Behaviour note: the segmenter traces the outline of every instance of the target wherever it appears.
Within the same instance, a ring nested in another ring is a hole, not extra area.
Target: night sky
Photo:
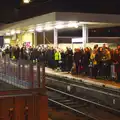
[[[23,5],[20,0],[0,0],[0,22],[3,23],[8,23],[24,19],[39,15],[50,12],[58,11],[75,12],[80,12],[97,13],[107,13],[120,14],[120,8],[119,10],[120,3],[116,0],[113,1],[115,2],[108,2],[105,0],[103,0],[107,2],[103,2],[102,0],[100,1],[102,2],[98,2],[98,0],[96,0],[97,2],[89,0],[89,2],[88,2],[85,0],[49,0],[46,2],[44,2],[48,0],[33,0],[34,1],[30,3],[32,4],[27,5]]]

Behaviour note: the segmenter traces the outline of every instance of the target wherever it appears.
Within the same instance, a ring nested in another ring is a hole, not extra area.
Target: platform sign
[[[77,47],[80,48],[84,48],[84,43],[83,38],[79,37],[81,38],[72,38],[72,49],[75,50],[73,49]]]
[[[72,38],[72,43],[83,43],[83,38]]]

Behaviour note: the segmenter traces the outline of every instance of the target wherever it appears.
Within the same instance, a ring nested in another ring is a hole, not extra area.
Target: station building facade
[[[67,44],[69,43],[70,46],[73,47],[73,44],[77,46],[85,47],[89,42],[89,38],[88,31],[90,29],[97,28],[112,27],[116,26],[120,26],[120,16],[118,15],[97,14],[84,13],[60,12],[54,12],[40,16],[35,17],[21,21],[5,25],[3,25],[0,29],[0,36],[3,36],[4,40],[4,44],[9,44],[14,45],[19,44],[21,47],[24,43],[27,46],[36,46],[40,44],[48,44],[57,47],[62,47],[64,48],[69,45]],[[59,36],[58,33],[59,30],[67,30],[69,29],[73,30],[74,29],[81,29],[82,31],[82,36],[78,38],[69,38],[70,44],[68,41],[68,38],[64,37],[64,38]],[[60,42],[61,40],[65,42]]]

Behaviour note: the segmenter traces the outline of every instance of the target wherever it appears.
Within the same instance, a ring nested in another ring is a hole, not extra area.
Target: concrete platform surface
[[[76,75],[74,76],[69,73],[65,72],[57,72],[49,68],[46,68],[46,74],[51,75],[52,75],[62,78],[67,78],[71,80],[75,80],[75,82],[84,82],[84,83],[98,86],[103,87],[103,86],[106,87],[114,89],[116,89],[120,90],[120,83],[116,83],[115,81],[103,80],[92,79],[85,76],[84,77],[79,75]]]

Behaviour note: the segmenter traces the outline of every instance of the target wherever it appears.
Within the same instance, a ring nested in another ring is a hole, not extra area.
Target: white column
[[[44,30],[43,32],[43,44],[45,44],[46,37],[45,32]]]
[[[34,45],[36,48],[37,44],[37,32],[35,30],[34,35]]]
[[[88,26],[87,25],[83,25],[82,28],[82,36],[84,43],[83,41],[84,44],[84,48],[85,46],[85,44],[88,43]]]
[[[21,48],[23,46],[22,35],[24,34],[20,33],[19,36],[20,34],[20,40]]]
[[[54,29],[54,46],[57,47],[58,45],[58,31],[55,27]]]

